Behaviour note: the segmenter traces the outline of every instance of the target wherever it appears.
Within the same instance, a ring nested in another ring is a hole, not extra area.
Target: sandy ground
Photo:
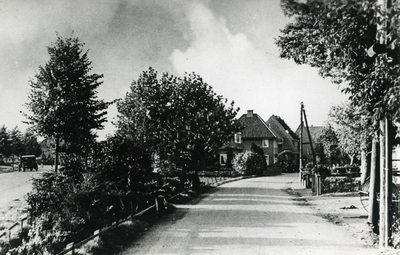
[[[129,248],[122,253],[127,255],[132,254],[301,254],[379,254],[378,249],[368,244],[368,240],[360,236],[367,234],[365,220],[359,214],[363,208],[354,203],[358,201],[355,196],[349,200],[337,197],[312,197],[310,191],[301,187],[297,182],[296,175],[286,175],[281,176],[253,178],[223,185],[202,195],[199,200],[192,203],[176,205],[176,211],[166,217],[154,226],[142,237],[133,241]]]
[[[312,196],[310,189],[306,189],[298,182],[294,173],[288,180],[286,187],[290,192],[298,196],[298,202],[313,209],[317,215],[329,220],[333,224],[343,227],[349,234],[364,242],[365,246],[377,249],[378,246],[376,237],[372,236],[367,224],[367,213],[362,204],[360,198],[357,194],[341,193],[343,194],[328,194],[320,196]],[[18,199],[15,199],[0,208],[0,235],[10,226],[16,222],[19,222],[21,218],[25,216],[27,212],[25,199],[22,197]],[[400,254],[392,250],[384,252],[386,254]],[[377,251],[377,254],[382,254]]]
[[[298,195],[301,202],[310,207],[315,211],[317,215],[329,220],[334,224],[341,226],[347,230],[350,234],[358,239],[363,240],[366,246],[378,248],[377,237],[372,234],[367,223],[368,211],[364,208],[365,204],[365,197],[360,197],[358,193],[338,193],[324,194],[320,196],[313,196],[311,190],[305,188],[296,180],[287,184],[289,191]],[[361,201],[363,198],[364,204]]]

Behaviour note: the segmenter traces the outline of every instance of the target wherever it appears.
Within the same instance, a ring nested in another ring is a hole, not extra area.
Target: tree
[[[11,150],[13,155],[20,156],[24,152],[23,135],[22,133],[16,125],[9,133],[9,134],[11,142]]]
[[[234,102],[227,106],[227,100],[213,92],[211,86],[203,82],[202,78],[195,74],[187,74],[182,78],[170,76],[166,73],[158,80],[156,71],[152,68],[142,73],[137,81],[132,82],[131,90],[122,101],[118,103],[119,118],[118,123],[118,133],[123,134],[142,144],[158,156],[161,161],[168,159],[170,168],[174,166],[182,172],[182,182],[184,181],[187,171],[192,170],[196,178],[201,162],[215,156],[216,151],[225,143],[238,128],[235,119],[238,110],[233,108]]]
[[[40,66],[39,70],[34,79],[29,82],[31,89],[28,97],[29,101],[26,105],[27,109],[31,111],[31,115],[25,114],[34,131],[45,137],[55,138],[56,144],[56,164],[55,168],[57,172],[59,145],[61,140],[65,143],[68,153],[82,154],[92,142],[96,136],[93,132],[93,129],[102,129],[108,104],[102,100],[98,100],[96,89],[103,83],[98,80],[104,76],[96,74],[89,74],[92,68],[91,63],[88,58],[88,51],[83,52],[83,48],[84,44],[79,42],[79,38],[63,38],[58,36],[57,41],[47,48],[51,59],[44,66]]]
[[[359,107],[353,105],[349,102],[336,106],[332,106],[328,115],[329,117],[328,121],[335,131],[338,137],[338,144],[342,151],[349,155],[351,160],[350,164],[352,164],[355,156],[361,155],[361,162],[362,182],[363,184],[368,174],[367,163],[367,159],[366,155],[370,149],[372,140],[373,131],[370,114]]]
[[[23,140],[22,140],[24,148],[23,153],[26,155],[31,155],[40,156],[42,152],[41,147],[37,139],[37,136],[32,132],[28,130],[24,133]]]
[[[385,118],[396,123],[400,121],[400,83],[398,79],[400,75],[400,68],[399,61],[392,61],[399,58],[398,54],[400,42],[398,38],[400,33],[400,0],[391,1],[391,7],[387,8],[376,1],[365,0],[361,1],[351,0],[328,1],[320,0],[312,0],[299,2],[294,0],[282,0],[281,5],[285,14],[292,18],[292,22],[287,25],[276,42],[281,50],[281,57],[292,59],[299,64],[307,64],[317,68],[321,77],[331,77],[333,82],[340,83],[345,82],[344,92],[349,94],[350,102],[372,115],[371,123],[374,123],[374,129],[383,133],[386,126]],[[381,175],[381,206],[387,210],[389,201],[385,192],[385,183],[389,183],[386,190],[390,190],[390,181],[386,182],[387,176]],[[389,223],[382,220],[380,226],[385,233],[380,238],[380,245],[388,242],[388,235],[386,231],[390,229]],[[385,137],[380,134],[381,155],[385,155]],[[384,160],[381,160],[380,172],[384,173],[383,168]],[[388,141],[394,140],[394,136],[388,137]],[[373,54],[366,54],[372,49]],[[385,215],[382,209],[381,214]]]
[[[10,138],[11,142],[11,152],[13,156],[12,161],[13,159],[13,163],[12,164],[14,168],[14,163],[15,159],[14,156],[18,156],[17,157],[21,156],[24,152],[23,135],[22,133],[16,125],[9,133]]]
[[[11,142],[9,134],[5,125],[3,125],[0,129],[0,153],[2,156],[7,157],[11,156],[12,152],[11,147]],[[0,161],[2,160],[1,158]]]
[[[399,34],[399,19],[400,1],[393,1],[393,7],[390,11],[385,13],[375,2],[366,0],[362,1],[350,0],[330,1],[316,0],[304,2],[292,0],[282,0],[281,5],[285,14],[292,18],[292,22],[286,25],[276,42],[281,51],[280,55],[284,58],[292,59],[299,64],[306,64],[318,68],[319,74],[323,77],[330,77],[335,84],[344,82],[348,85],[342,90],[349,94],[353,104],[358,105],[369,112],[377,119],[381,119],[387,115],[394,116],[393,120],[398,120],[400,115],[399,86],[398,78],[400,75],[399,64],[391,64],[386,60],[387,54],[378,54],[375,59],[368,56],[366,50],[376,43],[377,25],[383,25],[388,19],[392,25],[386,38],[391,38],[391,47],[399,47],[400,40],[394,40]]]
[[[326,157],[327,163],[332,164],[342,164],[345,162],[344,158],[344,154],[340,147],[339,142],[340,144],[337,134],[330,124],[323,128],[322,134],[319,138],[318,144],[321,144],[323,151],[324,156]]]

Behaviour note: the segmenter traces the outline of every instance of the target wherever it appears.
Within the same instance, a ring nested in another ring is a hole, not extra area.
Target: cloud
[[[211,85],[217,83],[219,92],[235,91],[258,86],[268,80],[268,75],[264,73],[268,64],[262,55],[266,55],[260,50],[256,49],[243,33],[232,34],[225,25],[226,21],[222,18],[217,19],[211,11],[211,10],[200,4],[193,4],[188,14],[188,18],[191,30],[189,37],[191,41],[191,45],[184,51],[175,49],[170,57],[174,69],[179,73],[190,72],[194,71],[204,77]]]
[[[204,5],[195,3],[187,9],[187,18],[191,29],[188,38],[190,46],[183,50],[175,49],[170,56],[171,62],[177,73],[194,72],[202,76],[205,81],[212,86],[215,92],[222,95],[230,100],[234,100],[238,106],[242,109],[241,113],[249,109],[253,109],[266,119],[273,114],[279,115],[284,118],[293,129],[297,127],[299,121],[298,112],[302,101],[311,108],[310,112],[314,117],[315,123],[322,125],[330,105],[344,98],[330,82],[317,76],[316,70],[306,66],[298,66],[290,61],[281,59],[268,53],[264,50],[256,47],[244,33],[238,32],[234,34],[228,29],[224,18],[215,16],[213,12]]]

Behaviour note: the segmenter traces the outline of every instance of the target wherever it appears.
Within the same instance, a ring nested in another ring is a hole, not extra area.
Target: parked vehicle
[[[25,156],[21,156],[21,158],[19,166],[19,171],[23,170],[24,172],[26,169],[30,169],[32,172],[34,168],[37,172],[38,170],[38,165],[36,161],[36,156],[34,155],[23,155]]]

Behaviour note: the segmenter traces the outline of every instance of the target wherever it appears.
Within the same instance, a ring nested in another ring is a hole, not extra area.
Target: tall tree
[[[12,157],[13,163],[13,168],[15,159],[14,156],[16,156],[19,158],[24,152],[23,135],[22,133],[16,125],[9,133],[10,138],[11,142],[11,151],[13,158]]]
[[[24,134],[22,142],[24,147],[23,153],[27,155],[33,155],[37,156],[37,157],[41,155],[42,151],[40,144],[39,144],[37,136],[32,132],[29,130],[27,130]]]
[[[3,125],[0,129],[0,154],[5,157],[7,157],[11,156],[12,153],[11,148],[11,142],[9,134],[5,125]]]
[[[20,156],[24,152],[23,135],[19,128],[16,125],[9,133],[9,134],[11,141],[11,150],[13,155]]]
[[[95,136],[94,129],[103,129],[103,124],[106,120],[105,116],[108,103],[98,99],[96,89],[103,83],[98,79],[102,79],[103,75],[93,74],[89,74],[92,68],[91,63],[88,58],[88,51],[84,52],[83,49],[84,44],[80,42],[78,38],[63,38],[58,36],[57,41],[47,48],[51,59],[43,66],[39,66],[39,70],[34,79],[30,80],[30,85],[29,102],[25,105],[32,114],[26,116],[35,131],[41,136],[54,138],[56,142],[56,164],[55,169],[57,170],[60,139],[66,146],[67,152],[80,154],[84,152],[88,145],[94,140]]]
[[[354,157],[361,154],[362,150],[366,151],[368,148],[368,144],[372,143],[369,139],[373,133],[372,124],[370,122],[371,118],[368,113],[369,112],[362,111],[362,109],[353,105],[349,102],[336,106],[332,106],[328,114],[328,121],[334,130],[338,137],[338,144],[342,151],[343,151],[349,156],[351,160],[351,165],[354,160]]]
[[[386,54],[377,54],[375,59],[368,56],[367,51],[371,46],[377,43],[377,25],[382,25],[389,20],[391,24],[387,37],[390,42],[390,47],[396,49],[387,53],[394,54],[398,49],[400,41],[394,39],[399,36],[400,12],[400,1],[393,1],[393,5],[389,12],[385,12],[372,0],[343,0],[335,1],[313,0],[304,1],[288,0],[281,0],[281,5],[285,14],[293,19],[291,23],[287,24],[276,41],[281,51],[280,55],[284,58],[292,59],[299,64],[306,64],[318,68],[319,74],[323,77],[330,77],[334,83],[347,83],[343,90],[348,93],[353,104],[358,105],[372,114],[378,119],[382,119],[386,115],[392,115],[394,120],[398,120],[400,116],[399,82],[400,70],[398,62],[387,60],[394,57]]]
[[[176,78],[165,73],[158,81],[156,70],[151,69],[142,73],[138,80],[132,83],[131,90],[126,96],[124,100],[118,103],[119,117],[118,125],[119,132],[131,134],[139,141],[146,143],[162,159],[166,159],[182,171],[183,177],[188,170],[193,170],[195,174],[195,186],[198,181],[197,172],[202,161],[215,155],[216,151],[229,139],[234,132],[239,130],[235,120],[238,109],[233,108],[234,103],[227,105],[227,100],[213,92],[212,87],[203,81],[201,77],[195,74],[187,74],[182,78]]]
[[[329,123],[333,128],[338,137],[338,144],[342,151],[343,151],[349,156],[351,160],[350,164],[352,164],[355,156],[361,156],[361,161],[362,183],[364,183],[368,175],[368,171],[367,154],[371,147],[371,138],[373,135],[373,130],[371,120],[372,119],[369,113],[361,108],[353,105],[349,102],[336,106],[332,106],[328,115],[328,119]]]
[[[322,145],[324,154],[327,159],[328,163],[332,164],[341,163],[340,157],[341,153],[339,148],[338,147],[338,140],[337,136],[335,132],[329,124],[328,126],[324,127],[322,135],[320,137],[318,142]]]
[[[398,38],[400,34],[400,1],[396,0],[390,1],[392,5],[388,9],[374,0],[340,0],[336,1],[314,0],[301,1],[291,0],[281,0],[281,5],[285,14],[293,19],[282,31],[282,35],[275,41],[281,50],[281,57],[292,59],[299,64],[307,64],[317,68],[321,77],[331,77],[333,82],[339,83],[346,82],[343,92],[348,93],[353,104],[359,106],[364,110],[370,113],[372,117],[371,123],[376,123],[375,128],[377,130],[385,126],[385,117],[394,122],[400,122],[400,81],[399,49],[400,42]],[[381,208],[386,203],[385,192],[381,192]],[[381,220],[380,228],[390,228],[388,223]],[[385,147],[384,138],[381,134],[379,139],[382,149]],[[384,162],[380,162],[382,171]],[[387,179],[381,175],[381,181]],[[394,136],[387,138],[394,141]],[[380,236],[380,244],[384,243]],[[384,38],[378,42],[377,38]],[[385,154],[383,149],[381,155]],[[381,184],[381,189],[385,188]]]

